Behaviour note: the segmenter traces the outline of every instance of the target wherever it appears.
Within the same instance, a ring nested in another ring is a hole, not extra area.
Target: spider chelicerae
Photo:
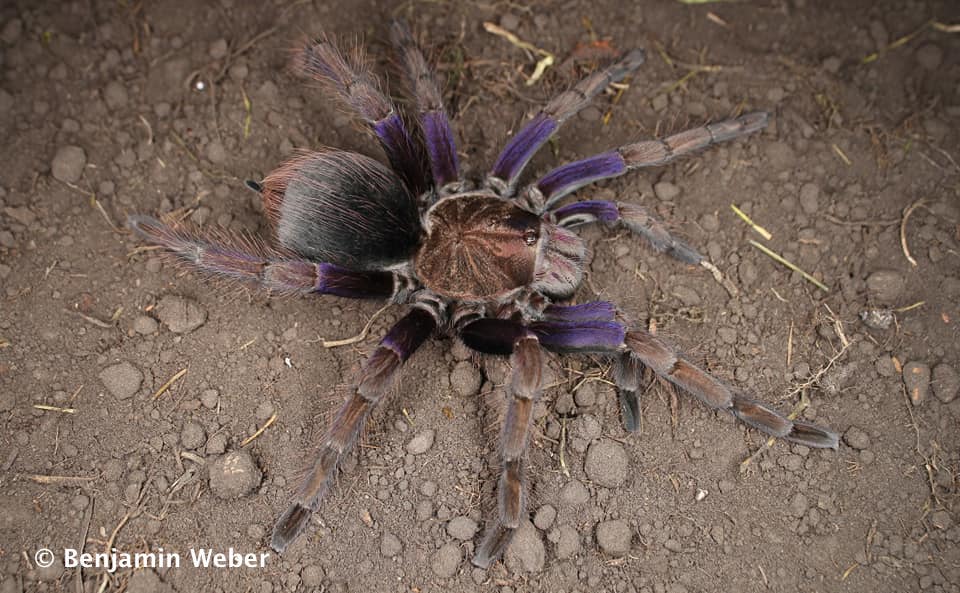
[[[360,154],[334,149],[300,153],[258,183],[247,184],[260,193],[275,235],[269,243],[172,227],[144,215],[129,218],[133,231],[204,273],[250,282],[276,294],[326,294],[359,299],[385,299],[410,308],[375,347],[322,439],[313,466],[272,532],[271,546],[281,554],[306,527],[371,413],[397,382],[403,363],[432,335],[451,335],[479,353],[509,356],[513,372],[501,434],[497,516],[490,521],[472,563],[485,568],[500,557],[524,517],[528,488],[523,471],[535,404],[541,396],[545,353],[593,353],[610,357],[626,430],[639,429],[639,392],[646,368],[715,409],[726,411],[759,430],[810,447],[837,448],[838,436],[828,429],[790,419],[765,404],[750,399],[689,362],[656,336],[623,323],[614,303],[602,301],[568,304],[582,280],[587,247],[570,228],[593,223],[629,229],[656,249],[685,263],[711,267],[701,254],[669,233],[664,225],[634,203],[594,200],[563,203],[562,199],[591,182],[617,177],[637,168],[662,165],[713,144],[738,139],[766,127],[768,114],[757,111],[656,140],[642,141],[558,167],[527,186],[517,184],[527,163],[567,119],[581,110],[601,91],[635,71],[645,60],[639,48],[552,99],[510,139],[481,183],[462,178],[453,133],[434,77],[405,23],[393,22],[391,34],[415,109],[405,115],[383,90],[359,51],[344,53],[326,36],[306,44],[295,53],[294,69],[319,81],[364,122],[381,144],[391,167]]]

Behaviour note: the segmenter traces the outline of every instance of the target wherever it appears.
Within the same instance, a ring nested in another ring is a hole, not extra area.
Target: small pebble
[[[406,446],[406,451],[411,454],[418,455],[425,453],[433,446],[435,437],[435,431],[430,428],[419,433],[410,440]]]
[[[136,333],[143,335],[151,335],[157,331],[158,325],[157,321],[151,317],[144,315],[140,315],[134,320],[133,329]]]
[[[875,271],[867,277],[866,282],[868,294],[872,300],[880,304],[884,304],[893,305],[898,300],[906,285],[906,281],[901,273],[894,270],[884,269]]]
[[[108,367],[101,371],[99,377],[108,391],[118,399],[122,400],[131,398],[139,389],[143,380],[143,376],[142,372],[129,362],[123,362]]]
[[[514,31],[519,25],[519,18],[513,14],[507,13],[502,15],[499,22],[501,27],[509,31]]]
[[[870,23],[869,31],[877,51],[884,51],[889,43],[889,34],[884,24],[881,21],[875,20]]]
[[[629,459],[624,447],[614,440],[602,439],[593,443],[588,449],[584,465],[584,470],[588,478],[596,484],[603,487],[612,488],[618,487],[625,481],[629,464]]]
[[[828,72],[833,73],[837,73],[841,67],[842,63],[841,59],[835,56],[830,56],[825,59],[822,63],[823,68]]]
[[[71,503],[74,508],[79,511],[85,510],[88,506],[90,500],[88,496],[82,494],[78,494],[72,499]]]
[[[202,326],[206,322],[207,314],[195,301],[179,296],[169,295],[163,297],[155,309],[158,318],[172,333],[188,333]]]
[[[219,392],[214,389],[207,389],[202,392],[200,399],[203,406],[208,409],[214,409],[217,407],[219,399]]]
[[[19,18],[15,18],[6,22],[0,34],[0,38],[8,45],[13,45],[19,40],[23,30],[23,23]]]
[[[796,493],[792,498],[789,507],[789,511],[792,516],[798,518],[802,517],[805,513],[809,505],[807,497],[800,493]]]
[[[543,569],[545,561],[545,547],[539,533],[529,521],[523,521],[517,529],[505,553],[504,561],[507,567],[511,572],[518,573],[522,572],[534,574],[540,573]]]
[[[262,474],[247,450],[239,450],[230,452],[216,459],[210,466],[210,489],[218,497],[224,499],[236,499],[252,492],[261,482]]]
[[[779,457],[777,460],[778,465],[789,471],[799,471],[803,465],[803,459],[799,455],[793,454],[787,454]]]
[[[698,292],[692,288],[684,285],[676,285],[672,291],[673,295],[685,306],[690,307],[697,306],[702,304],[702,299]]]
[[[868,327],[872,329],[883,330],[887,330],[893,325],[894,317],[892,310],[885,308],[873,308],[864,310],[859,313],[860,320]]]
[[[678,553],[682,552],[682,544],[674,538],[669,538],[664,541],[664,548],[671,552]]]
[[[477,522],[465,516],[459,516],[451,519],[446,528],[448,534],[454,538],[463,541],[471,540],[476,534],[478,530]]]
[[[442,578],[449,578],[454,576],[457,572],[462,559],[462,553],[460,548],[456,543],[448,542],[441,547],[434,555],[431,562],[431,568],[435,575]]]
[[[433,497],[437,493],[438,487],[436,483],[432,481],[428,480],[422,483],[420,487],[420,492],[425,496],[429,497]]]
[[[259,421],[264,422],[273,416],[275,409],[274,405],[268,401],[264,401],[259,404],[255,412],[255,416]]]
[[[943,59],[943,50],[938,46],[932,43],[927,43],[918,48],[915,55],[917,61],[921,67],[928,71],[935,71],[941,66]]]
[[[116,81],[110,81],[105,85],[103,92],[104,100],[111,111],[116,111],[126,107],[128,100],[128,94],[126,88],[120,83]]]
[[[953,520],[949,511],[945,510],[939,510],[931,513],[931,524],[936,528],[942,530],[948,530],[953,524]]]
[[[654,191],[659,200],[666,201],[671,201],[680,194],[680,189],[672,183],[664,181],[654,185]]]
[[[561,525],[557,531],[555,555],[560,559],[563,559],[575,557],[579,552],[581,547],[580,535],[576,529],[569,525]]]
[[[620,557],[625,555],[630,551],[632,536],[632,531],[629,525],[623,520],[612,520],[600,523],[596,529],[596,537],[599,548],[606,554],[613,557]]]
[[[536,511],[533,521],[534,526],[541,530],[548,530],[553,524],[557,515],[557,510],[551,504],[545,504]]]
[[[226,40],[221,38],[213,42],[210,47],[209,52],[210,57],[214,59],[220,59],[226,56],[228,52],[228,44]]]
[[[402,551],[402,541],[395,535],[386,531],[381,538],[380,553],[385,557],[391,558],[399,555]]]
[[[227,158],[226,150],[222,142],[218,140],[214,140],[209,143],[206,148],[206,157],[214,164],[220,165],[226,162]]]
[[[571,506],[583,504],[589,500],[589,492],[582,482],[574,479],[569,482],[561,489],[560,496],[561,503],[565,506]]]
[[[221,455],[226,451],[227,445],[227,437],[223,432],[219,432],[212,435],[207,441],[205,451],[207,455]]]
[[[197,449],[205,443],[206,437],[204,429],[199,423],[188,421],[183,426],[180,437],[180,441],[184,449],[191,450]]]
[[[310,565],[302,569],[300,576],[301,582],[306,588],[315,590],[322,589],[323,581],[325,577],[324,571],[322,567],[317,565]]]
[[[75,146],[65,146],[58,149],[53,159],[51,166],[51,171],[54,178],[65,183],[75,183],[79,181],[81,177],[86,164],[86,155],[82,148]]]
[[[932,385],[934,394],[942,403],[948,403],[954,400],[960,391],[960,378],[957,371],[951,366],[945,363],[941,363],[933,368],[932,375]]]
[[[802,186],[800,191],[799,200],[801,208],[806,214],[813,215],[818,211],[818,198],[820,193],[820,189],[816,184],[808,183]]]
[[[476,395],[480,390],[483,379],[480,372],[475,365],[468,361],[461,361],[455,365],[450,375],[450,382],[451,386],[456,393],[464,397]]]
[[[869,436],[861,429],[855,426],[852,426],[844,433],[843,438],[844,442],[849,446],[857,450],[869,449],[870,443]]]
[[[580,386],[580,388],[574,393],[574,400],[577,406],[581,408],[588,408],[592,406],[596,403],[597,395],[597,389],[595,383],[589,381]]]
[[[931,371],[928,365],[920,362],[909,362],[903,366],[903,381],[911,402],[914,406],[918,406],[926,400],[930,387]]]

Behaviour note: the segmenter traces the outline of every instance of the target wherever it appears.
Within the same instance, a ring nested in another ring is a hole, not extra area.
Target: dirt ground
[[[27,591],[597,591],[674,593],[700,591],[960,591],[958,324],[960,320],[960,44],[960,6],[950,1],[681,3],[677,2],[371,2],[90,2],[4,2],[0,21],[0,282],[0,593]],[[583,228],[593,259],[577,300],[612,299],[636,325],[654,329],[694,361],[747,392],[843,433],[839,450],[820,451],[778,442],[766,449],[764,436],[657,384],[644,394],[642,433],[624,433],[606,361],[593,357],[554,358],[532,448],[530,517],[503,562],[483,572],[469,563],[493,504],[496,470],[494,407],[510,374],[505,361],[475,357],[449,340],[432,340],[407,363],[404,380],[348,463],[307,533],[281,558],[272,554],[261,568],[193,568],[189,550],[265,552],[273,522],[286,506],[327,418],[345,394],[360,363],[403,309],[395,307],[374,318],[365,339],[331,349],[322,342],[359,335],[382,304],[324,297],[278,300],[209,281],[167,263],[123,229],[129,213],[170,216],[199,226],[267,233],[261,206],[242,180],[260,179],[295,149],[331,145],[383,158],[376,144],[320,92],[284,70],[290,48],[303,36],[324,31],[363,37],[381,73],[389,67],[385,25],[393,15],[407,18],[438,65],[466,173],[480,179],[525,115],[619,50],[641,45],[649,59],[625,89],[612,89],[571,120],[532,163],[532,173],[623,144],[761,108],[773,116],[765,132],[659,169],[648,169],[581,190],[577,195],[641,203],[708,256],[732,283],[729,291],[704,270],[661,257],[627,233]],[[160,549],[182,555],[180,568],[64,568],[64,548],[96,553],[110,548],[129,553]],[[539,58],[483,28],[489,21],[558,58],[539,80],[526,84]],[[765,245],[826,285],[824,291],[750,243]],[[765,239],[733,213],[734,203],[773,236]],[[54,550],[53,566],[38,566],[40,547]]]

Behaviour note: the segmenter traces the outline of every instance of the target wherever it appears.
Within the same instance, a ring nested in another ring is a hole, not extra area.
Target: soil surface
[[[6,2],[0,13],[0,317],[0,593],[27,591],[643,591],[960,591],[958,328],[960,318],[960,40],[956,2],[812,2],[808,0],[690,5],[677,2],[458,3],[93,1],[85,2]],[[285,508],[331,412],[345,396],[363,358],[403,310],[395,306],[373,319],[365,338],[336,348],[322,342],[359,335],[382,304],[325,297],[273,299],[172,266],[125,231],[126,216],[137,213],[260,235],[270,232],[257,197],[242,181],[261,178],[297,149],[335,146],[383,158],[376,143],[318,89],[287,72],[288,50],[309,33],[361,34],[379,73],[390,69],[386,22],[395,15],[408,19],[438,67],[466,174],[480,179],[509,135],[548,98],[627,47],[646,47],[649,60],[626,87],[613,88],[571,120],[531,164],[530,179],[563,162],[758,109],[772,113],[768,129],[660,169],[647,169],[583,189],[576,196],[640,203],[708,256],[729,282],[726,288],[705,270],[662,257],[627,232],[584,227],[592,261],[576,300],[612,299],[634,325],[654,330],[695,362],[741,390],[844,434],[837,452],[776,442],[655,382],[645,393],[640,434],[624,432],[607,362],[598,357],[553,357],[531,447],[529,516],[503,562],[484,572],[468,562],[494,509],[497,413],[511,371],[505,360],[479,358],[449,339],[429,341],[406,365],[403,381],[365,435],[305,534],[282,558],[271,554],[262,568],[193,568],[189,550],[265,552],[272,523]],[[180,568],[63,568],[65,548],[130,553],[162,549],[182,556]],[[541,78],[527,85],[540,54],[526,52],[483,27],[488,21],[557,57]],[[824,284],[825,291],[750,244],[764,244]],[[733,213],[733,203],[773,236],[765,239]],[[54,550],[53,566],[37,565],[40,547]]]

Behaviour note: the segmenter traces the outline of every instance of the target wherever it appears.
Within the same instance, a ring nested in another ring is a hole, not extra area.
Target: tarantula
[[[403,364],[432,334],[452,335],[479,353],[509,356],[513,371],[501,435],[497,517],[490,522],[472,563],[485,569],[501,555],[524,516],[528,489],[523,470],[535,403],[541,396],[545,353],[594,353],[611,357],[625,428],[635,432],[640,424],[638,392],[646,368],[715,409],[726,411],[763,432],[812,447],[837,448],[838,435],[825,428],[793,420],[731,388],[685,359],[654,335],[621,322],[615,304],[603,301],[564,305],[581,283],[587,248],[571,228],[590,223],[620,226],[642,237],[655,249],[688,264],[706,264],[704,257],[636,204],[591,200],[560,205],[561,199],[591,182],[617,177],[637,168],[663,165],[705,147],[749,135],[767,126],[768,114],[757,111],[656,140],[638,142],[556,168],[529,185],[517,185],[526,164],[560,126],[610,84],[622,80],[644,63],[645,53],[638,48],[554,98],[512,137],[481,184],[462,178],[453,134],[435,79],[405,23],[394,22],[390,30],[416,110],[408,118],[385,93],[359,53],[344,53],[325,36],[306,44],[295,53],[294,69],[320,82],[362,119],[380,142],[391,167],[366,156],[332,148],[298,154],[251,188],[260,193],[275,236],[270,244],[174,228],[149,217],[133,216],[128,223],[137,234],[201,271],[253,283],[274,293],[323,294],[362,299],[387,299],[410,309],[385,335],[364,364],[357,381],[323,437],[311,470],[272,532],[271,546],[281,554],[307,525],[370,414],[396,383]]]

